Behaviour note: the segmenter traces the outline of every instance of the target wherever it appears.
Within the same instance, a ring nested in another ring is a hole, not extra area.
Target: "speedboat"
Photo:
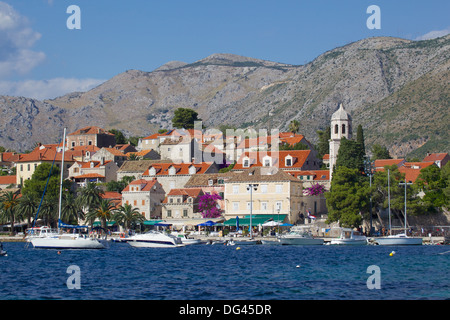
[[[181,239],[172,235],[157,231],[151,231],[141,234],[137,234],[125,239],[128,244],[133,247],[180,247],[184,246]]]
[[[410,237],[405,234],[405,233],[401,233],[403,234],[391,235],[384,237],[380,237],[376,238],[375,237],[373,241],[379,245],[422,245],[422,240],[424,240],[420,237]]]
[[[287,234],[280,237],[279,239],[282,245],[322,245],[324,244],[324,240],[319,238],[314,238],[310,232],[306,230],[301,228],[299,229],[294,229],[293,227],[293,230]]]
[[[330,244],[333,245],[367,245],[368,241],[366,237],[359,232],[349,228],[341,228],[341,233],[339,238],[333,239],[331,240]]]
[[[175,233],[171,233],[175,236],[180,239],[181,239],[182,244],[187,245],[191,245],[202,244],[202,240],[200,239],[189,238],[185,235],[187,234]]]

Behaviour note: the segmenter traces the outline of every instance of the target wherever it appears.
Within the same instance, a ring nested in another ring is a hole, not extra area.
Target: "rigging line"
[[[58,152],[55,152],[55,156],[53,160],[47,180],[42,197],[41,198],[39,206],[37,212],[35,216],[35,219],[33,220],[33,224],[32,228],[36,227],[35,226],[36,221],[39,214],[40,210],[46,191],[53,168]],[[65,142],[63,145],[63,149],[65,146]],[[63,170],[63,169],[64,168],[60,169]]]

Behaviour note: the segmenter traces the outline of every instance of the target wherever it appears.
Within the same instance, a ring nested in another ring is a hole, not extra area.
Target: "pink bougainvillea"
[[[307,196],[313,196],[323,194],[326,190],[324,186],[320,184],[316,183],[318,184],[315,184],[310,187],[306,188],[303,190],[303,194]]]
[[[216,218],[221,216],[222,212],[220,208],[218,207],[217,200],[222,200],[222,198],[217,194],[206,194],[204,195],[199,197],[198,204],[198,208],[201,213],[203,218]]]

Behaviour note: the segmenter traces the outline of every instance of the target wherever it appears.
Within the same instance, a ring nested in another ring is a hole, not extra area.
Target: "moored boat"
[[[423,239],[420,237],[410,237],[405,234],[405,233],[401,233],[403,234],[391,235],[384,237],[378,237],[373,239],[374,242],[379,245],[422,245]]]
[[[359,232],[349,228],[341,228],[341,233],[339,238],[332,239],[330,242],[331,245],[367,245],[368,243],[367,237],[363,235]]]
[[[322,245],[324,244],[324,240],[320,238],[314,238],[310,232],[307,229],[300,227],[296,228],[292,228],[292,231],[287,234],[282,236],[279,238],[282,245]]]
[[[151,247],[155,248],[170,247],[180,247],[184,246],[181,239],[172,235],[157,231],[151,231],[141,234],[137,234],[126,239],[126,241],[130,246],[135,247],[145,247],[149,248]]]

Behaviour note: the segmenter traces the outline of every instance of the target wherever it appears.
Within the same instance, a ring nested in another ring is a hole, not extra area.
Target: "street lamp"
[[[250,191],[250,239],[254,238],[253,237],[252,226],[252,193],[253,191],[257,191],[259,184],[248,184],[247,187],[247,191]]]
[[[369,176],[370,182],[370,188],[372,185],[372,177],[374,174],[375,169],[374,162],[375,161],[371,161],[368,157],[364,160],[364,170],[366,175]],[[370,196],[370,228],[369,235],[372,235],[373,224],[372,213],[372,196]]]

